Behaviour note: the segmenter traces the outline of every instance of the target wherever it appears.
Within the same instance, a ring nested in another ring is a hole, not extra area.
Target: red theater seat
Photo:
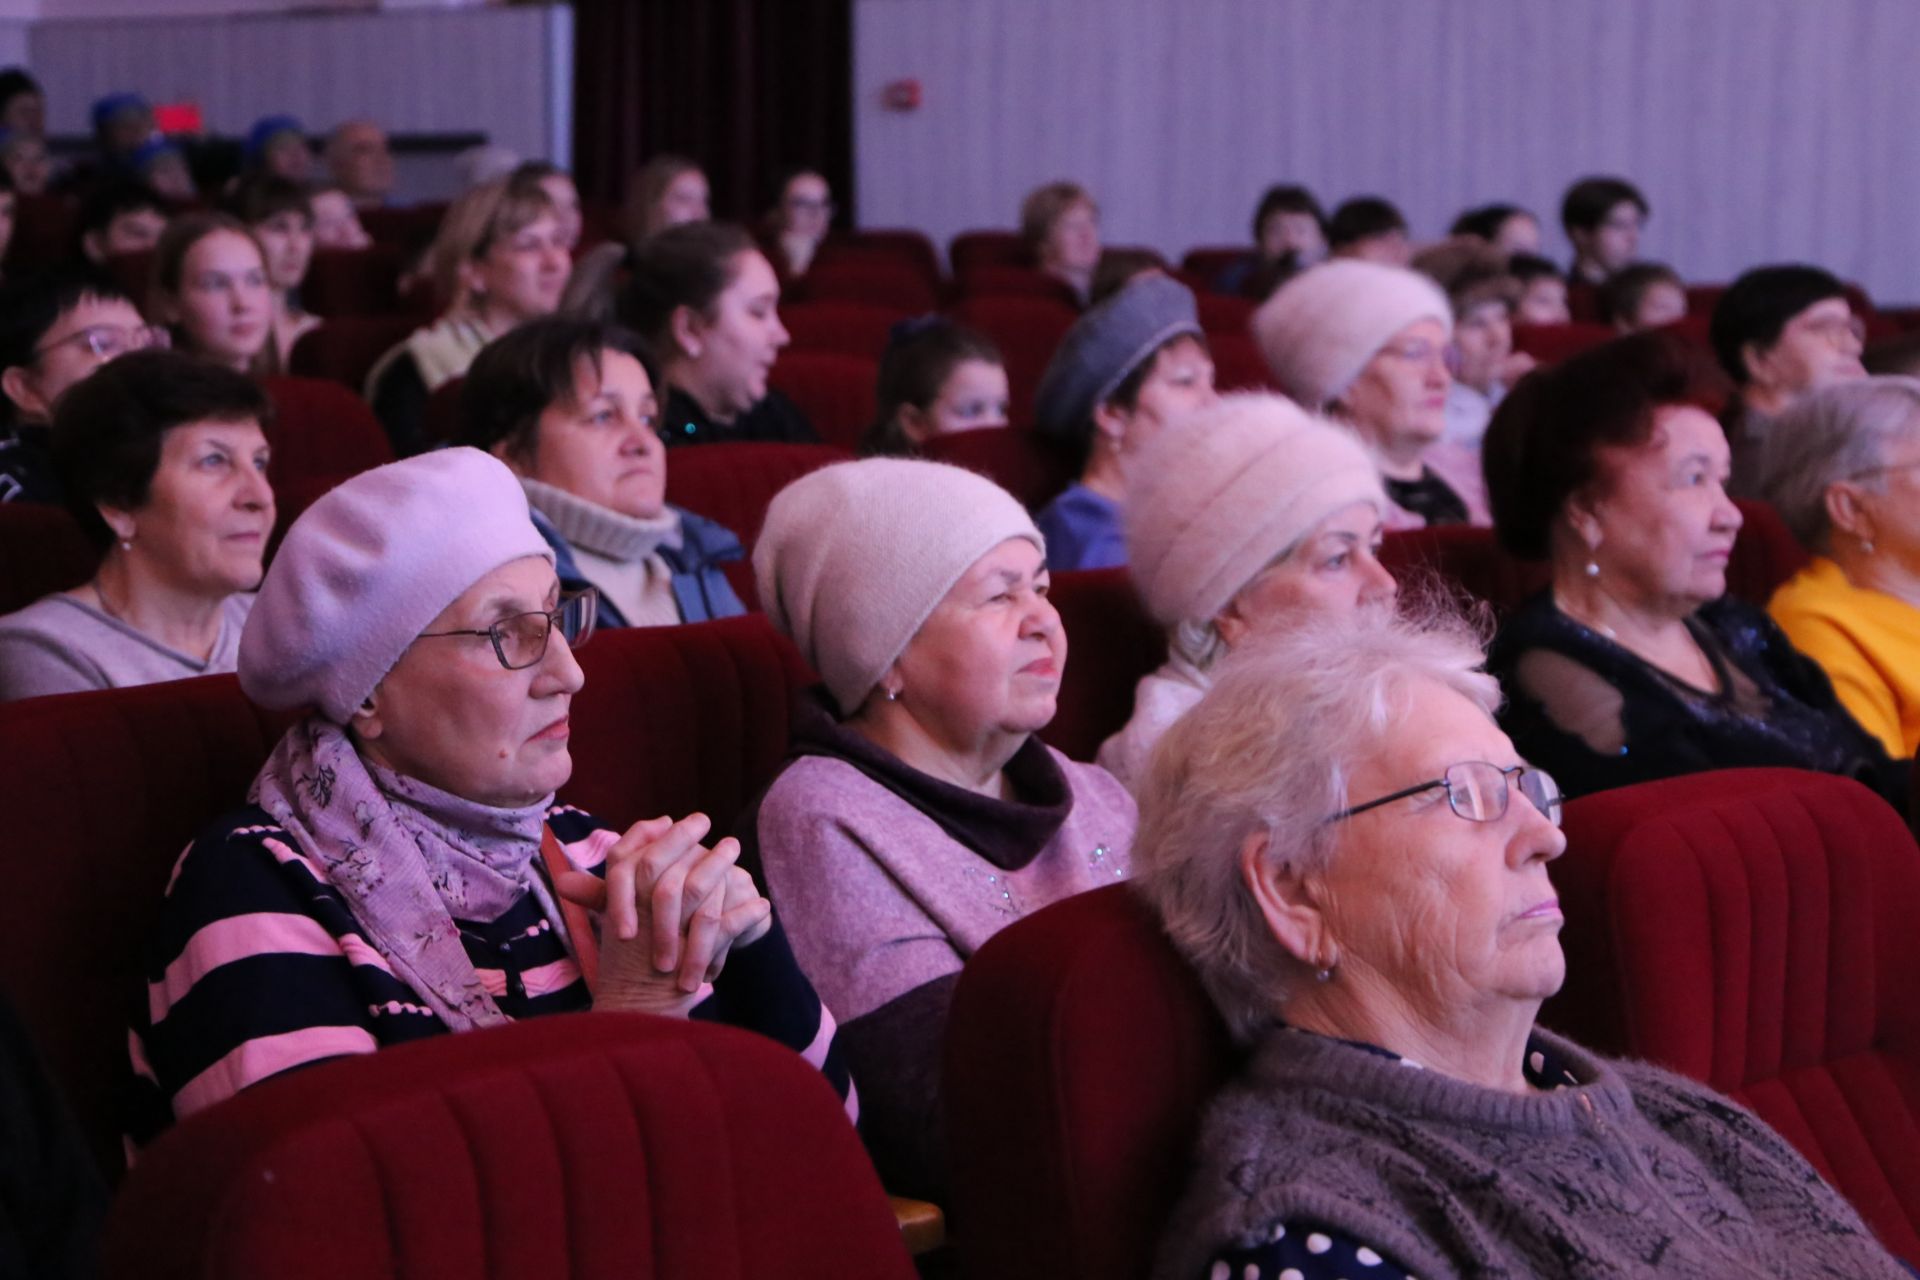
[[[797,301],[813,302],[830,301],[858,302],[889,307],[914,314],[931,310],[937,305],[936,282],[928,279],[913,264],[889,254],[868,256],[850,250],[814,263],[792,288],[791,295]]]
[[[961,297],[1029,297],[1058,302],[1077,311],[1080,305],[1078,297],[1069,286],[1056,277],[1029,266],[989,263],[971,267],[956,275],[956,288]]]
[[[967,961],[950,1012],[944,1083],[952,1166],[953,1211],[963,1274],[970,1280],[1141,1280],[1149,1274],[1161,1226],[1183,1187],[1191,1144],[1206,1101],[1231,1072],[1233,1056],[1224,1026],[1196,979],[1127,885],[1110,885],[1057,903],[1004,928]]]
[[[420,324],[411,316],[348,316],[329,319],[297,340],[289,356],[289,369],[293,375],[324,378],[339,382],[358,394],[363,389],[369,372],[384,353],[408,337]]]
[[[1207,246],[1190,249],[1181,260],[1181,270],[1210,283],[1218,278],[1228,269],[1247,257],[1253,250],[1252,245],[1240,246]]]
[[[789,352],[829,352],[879,361],[886,349],[893,326],[907,317],[908,313],[896,308],[857,301],[819,301],[782,304],[779,316],[793,339]]]
[[[788,351],[783,353],[770,371],[769,384],[790,398],[805,415],[824,443],[850,450],[856,446],[876,413],[877,358],[822,351]]]
[[[71,515],[64,508],[47,503],[0,503],[0,614],[13,612],[53,592],[67,590],[91,579],[102,557]]]
[[[1038,383],[1058,344],[1078,318],[1078,312],[1065,302],[1045,296],[964,296],[950,311],[955,319],[990,336],[1001,349],[1007,367],[1011,397],[1010,418],[1016,427],[1033,423],[1033,399]]]
[[[387,207],[358,210],[360,220],[375,243],[393,246],[409,257],[427,247],[437,233],[448,206],[445,202],[430,202],[409,206]]]
[[[1619,332],[1609,325],[1577,322],[1564,325],[1518,325],[1513,331],[1515,349],[1531,355],[1542,364],[1551,364],[1583,352],[1621,336]]]
[[[542,1276],[565,1280],[720,1280],[811,1275],[866,1280],[909,1280],[914,1274],[885,1195],[837,1098],[815,1070],[774,1042],[733,1027],[604,1012],[562,1016],[404,1046],[291,1074],[193,1118],[153,1147],[128,1179],[109,1226],[104,1275],[132,1280],[332,1280],[336,1277]]]
[[[1092,762],[1101,744],[1129,720],[1137,680],[1162,665],[1167,651],[1165,634],[1147,615],[1136,597],[1125,568],[1053,574],[1050,597],[1061,617],[1070,648],[1053,721],[1040,733],[1044,740],[1073,759]]]
[[[990,265],[1032,267],[1032,256],[1022,237],[1017,232],[992,230],[975,230],[956,235],[949,245],[949,264],[952,275],[956,277],[978,266]]]
[[[921,449],[927,458],[962,466],[988,477],[1010,492],[1031,510],[1038,511],[1075,479],[1073,460],[1065,448],[1031,430],[1012,427],[982,429],[938,436],[929,440]]]
[[[1899,814],[1856,782],[1790,770],[1739,770],[1683,777],[1600,793],[1567,805],[1568,852],[1552,870],[1566,917],[1567,985],[1542,1013],[1545,1021],[1603,1052],[1646,1058],[1701,1080],[1743,1102],[1784,1135],[1850,1200],[1893,1253],[1920,1259],[1920,1003],[1911,994],[1920,963],[1920,853]]]
[[[276,409],[276,419],[268,436],[273,449],[269,476],[275,481],[304,477],[345,477],[394,460],[391,447],[379,421],[358,394],[330,380],[292,376],[266,378],[264,386]]]
[[[1196,299],[1200,324],[1213,338],[1223,334],[1250,339],[1249,325],[1258,305],[1251,300],[1230,295],[1196,291]]]
[[[397,286],[402,267],[401,251],[390,245],[376,244],[364,250],[316,250],[300,292],[301,302],[311,312],[322,317],[388,315],[399,311]]]
[[[1245,331],[1212,331],[1207,338],[1215,369],[1215,384],[1222,391],[1244,390],[1278,391],[1272,371],[1253,338]]]
[[[809,472],[854,456],[847,450],[828,445],[765,443],[728,443],[671,450],[668,457],[667,501],[715,521],[735,533],[750,553],[762,525],[767,506],[783,487]]]
[[[819,261],[829,262],[845,251],[864,256],[886,256],[909,266],[931,286],[937,287],[942,279],[938,252],[933,243],[924,233],[910,229],[862,229],[855,231],[830,235],[819,251]]]

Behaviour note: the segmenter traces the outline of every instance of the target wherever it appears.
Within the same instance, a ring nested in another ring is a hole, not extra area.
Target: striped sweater
[[[285,1070],[443,1033],[447,1030],[372,946],[323,870],[262,809],[248,806],[215,823],[190,845],[176,866],[148,953],[143,998],[133,1016],[130,1046],[137,1091],[128,1131],[136,1144],[148,1142],[170,1123]],[[798,967],[777,918],[767,936],[730,954],[723,972],[690,1016],[750,1028],[788,1045],[824,1072],[857,1119],[857,1100],[837,1044],[835,1023]],[[484,924],[456,921],[469,958],[503,1013],[515,1019],[586,1009],[591,998],[575,962],[530,892],[498,920]],[[573,865],[597,872],[620,833],[577,809],[561,805],[548,812],[548,823]]]

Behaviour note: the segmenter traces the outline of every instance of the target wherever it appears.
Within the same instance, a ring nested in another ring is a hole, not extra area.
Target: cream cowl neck
[[[634,518],[535,479],[521,478],[529,501],[571,546],[579,572],[617,608],[630,626],[673,625],[682,620],[671,586],[672,570],[660,553],[662,548],[677,549],[683,544],[680,515],[670,507],[652,519]]]

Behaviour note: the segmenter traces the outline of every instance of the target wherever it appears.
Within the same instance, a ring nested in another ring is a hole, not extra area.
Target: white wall
[[[1148,243],[1175,254],[1197,243],[1243,242],[1258,193],[1273,180],[1305,181],[1329,204],[1360,191],[1394,198],[1422,236],[1438,236],[1457,211],[1475,202],[1514,199],[1554,221],[1565,184],[1590,171],[1618,171],[1638,181],[1655,208],[1642,251],[1701,281],[1725,280],[1753,261],[1806,257],[1862,282],[1882,301],[1920,301],[1920,93],[1920,6],[1905,0],[962,0],[856,0],[855,115],[859,218],[864,225],[919,225],[941,241],[971,226],[1011,226],[1023,192],[1054,177],[1078,178],[1101,195],[1108,242]],[[884,111],[880,87],[909,75],[923,81],[926,104],[915,114]]]

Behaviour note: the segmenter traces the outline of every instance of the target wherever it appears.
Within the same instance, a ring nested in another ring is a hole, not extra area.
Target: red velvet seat
[[[1254,250],[1251,245],[1236,246],[1203,246],[1190,249],[1181,260],[1181,269],[1206,281],[1212,282],[1228,269],[1248,256]]]
[[[915,266],[891,255],[863,256],[850,250],[814,263],[790,290],[795,301],[846,301],[888,306],[904,312],[917,313],[933,310],[937,303],[936,282],[928,280]]]
[[[67,590],[91,579],[101,555],[65,508],[47,503],[0,503],[0,614],[11,613],[53,592]]]
[[[1222,391],[1242,390],[1277,391],[1274,375],[1251,335],[1243,331],[1223,331],[1209,331],[1208,342],[1215,369],[1215,384]]]
[[[734,532],[750,552],[760,530],[768,504],[784,486],[818,468],[852,458],[850,451],[829,445],[762,443],[728,443],[670,450],[668,458],[667,501],[715,521]]]
[[[897,308],[864,302],[835,300],[783,304],[779,316],[793,339],[788,352],[827,352],[855,356],[879,361],[885,352],[892,328],[909,314]]]
[[[104,1275],[145,1280],[332,1280],[336,1277],[538,1276],[580,1280],[831,1276],[862,1280],[911,1280],[914,1272],[877,1179],[831,1088],[797,1056],[762,1037],[727,1026],[605,1013],[563,1016],[402,1046],[276,1079],[190,1120],[153,1147],[129,1178],[109,1224]]]
[[[998,297],[1028,297],[1054,301],[1078,310],[1080,300],[1070,287],[1058,278],[1031,266],[999,263],[985,263],[969,267],[963,272],[956,272],[956,290],[962,298],[993,296]]]
[[[912,229],[863,228],[855,231],[831,234],[819,250],[818,259],[829,262],[844,251],[865,255],[885,255],[912,267],[929,285],[937,287],[941,280],[939,254],[932,241],[922,232]]]
[[[304,306],[314,314],[325,317],[344,316],[390,315],[399,310],[397,286],[403,263],[401,252],[391,245],[376,244],[364,250],[316,250],[299,295]]]
[[[1074,462],[1064,447],[1030,429],[1011,427],[982,429],[938,436],[929,440],[921,448],[927,458],[968,468],[997,482],[1031,510],[1038,511],[1075,479]]]
[[[294,375],[325,378],[341,383],[357,394],[363,389],[369,372],[384,353],[408,337],[418,326],[418,321],[410,316],[346,316],[329,319],[297,340],[289,356],[289,370]]]
[[[1234,1059],[1223,1024],[1194,976],[1127,885],[1111,885],[1056,903],[1004,928],[967,961],[950,1012],[944,1084],[952,1168],[952,1208],[963,1273],[970,1280],[1134,1280],[1148,1275],[1161,1226],[1185,1182],[1188,1153],[1205,1103],[1230,1072]]]
[[[1613,327],[1604,324],[1576,322],[1564,325],[1517,325],[1513,329],[1514,349],[1531,355],[1543,364],[1551,364],[1585,351],[1621,336]]]
[[[360,220],[372,239],[378,244],[389,245],[410,256],[424,249],[436,236],[448,206],[445,202],[429,202],[408,206],[394,206],[359,209]]]
[[[273,448],[269,472],[274,482],[299,477],[345,477],[394,460],[390,444],[374,412],[358,394],[330,380],[293,376],[266,378],[264,386],[276,409],[276,418],[268,437]]]
[[[769,374],[769,384],[791,399],[803,412],[824,443],[850,450],[856,447],[876,412],[878,359],[834,352],[789,350],[782,353]]]
[[[1604,1052],[1647,1058],[1709,1083],[1751,1107],[1787,1138],[1853,1203],[1892,1251],[1908,1259],[1920,1258],[1920,1002],[1912,995],[1920,964],[1920,852],[1898,813],[1856,782],[1790,770],[1741,770],[1683,777],[1597,794],[1567,806],[1568,853],[1552,869],[1566,917],[1567,984],[1544,1011],[1544,1020]]]
[[[1010,384],[1010,418],[1015,427],[1033,424],[1033,399],[1040,379],[1057,346],[1079,316],[1074,307],[1050,297],[981,295],[964,297],[950,310],[953,318],[990,336],[1002,350]]]
[[[1686,292],[1689,315],[1710,315],[1729,286],[1725,284],[1694,284],[1686,286]]]
[[[1032,267],[1032,255],[1025,242],[1017,232],[998,230],[975,230],[956,235],[950,243],[948,257],[951,274],[956,277],[977,266],[995,265]]]
[[[1231,295],[1196,291],[1196,299],[1199,319],[1202,327],[1212,338],[1224,334],[1250,338],[1249,325],[1258,305],[1249,299]]]
[[[1053,574],[1050,597],[1061,617],[1068,642],[1068,655],[1054,719],[1040,734],[1045,741],[1075,760],[1092,761],[1103,741],[1124,726],[1130,715],[1137,680],[1162,665],[1167,651],[1165,633],[1144,613],[1124,568]]]

